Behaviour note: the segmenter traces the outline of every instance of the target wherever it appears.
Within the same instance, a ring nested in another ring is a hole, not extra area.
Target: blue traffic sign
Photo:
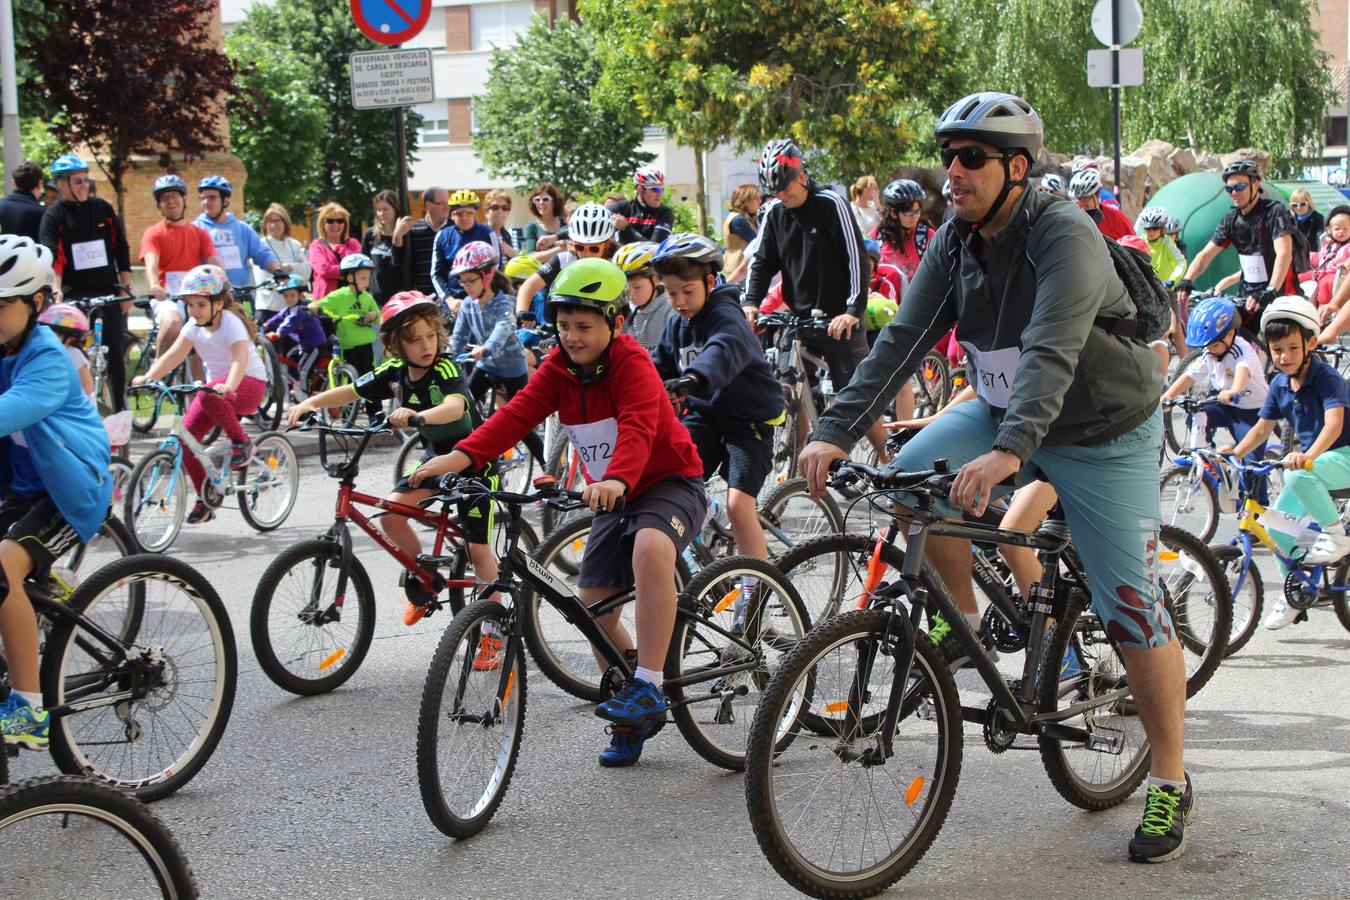
[[[431,0],[350,0],[350,7],[355,24],[364,35],[374,41],[388,45],[400,44],[416,36],[428,21],[431,10]]]

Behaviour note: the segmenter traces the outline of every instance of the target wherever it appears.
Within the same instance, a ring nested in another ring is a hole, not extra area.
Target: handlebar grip
[[[424,423],[424,417],[416,415],[409,417],[408,424],[413,427],[423,427]]]

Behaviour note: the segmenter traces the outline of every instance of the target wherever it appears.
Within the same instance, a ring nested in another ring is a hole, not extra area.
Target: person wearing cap
[[[197,187],[202,211],[193,223],[210,236],[232,286],[247,287],[253,284],[250,262],[274,276],[286,274],[285,270],[254,229],[229,211],[233,190],[231,183],[223,176],[212,174],[200,180]]]
[[[633,176],[636,194],[635,198],[605,204],[612,214],[617,243],[654,242],[658,244],[671,235],[675,222],[674,211],[663,203],[665,188],[665,176],[661,170],[651,165],[643,165],[636,169]]]
[[[129,247],[123,222],[106,199],[92,196],[88,163],[79,156],[68,154],[60,157],[52,164],[51,172],[62,197],[45,210],[40,229],[40,240],[53,254],[53,302],[70,301],[110,295],[131,285],[132,273]],[[132,307],[129,300],[104,306],[96,313],[103,318],[103,338],[108,351],[107,357],[109,383],[114,386],[113,399],[117,412],[125,408],[122,387],[126,382],[124,341],[125,317]]]
[[[141,241],[141,257],[144,261],[154,317],[159,329],[157,340],[157,353],[162,356],[177,338],[185,319],[185,309],[181,301],[174,300],[188,271],[200,265],[224,266],[208,233],[186,219],[188,185],[179,175],[171,173],[156,177],[152,185],[152,193],[162,218],[144,231]]]
[[[1182,855],[1193,797],[1182,759],[1186,690],[1184,659],[1160,588],[1157,564],[1160,525],[1159,464],[1163,436],[1159,402],[1164,380],[1155,355],[1144,341],[1119,338],[1104,326],[1137,313],[1099,230],[1080,210],[1033,188],[1028,180],[1044,142],[1041,118],[1025,100],[1007,93],[983,92],[964,97],[940,115],[934,132],[950,179],[956,218],[936,234],[894,320],[887,325],[853,379],[824,413],[799,459],[812,493],[824,491],[831,462],[846,458],[940,336],[955,325],[978,398],[955,407],[916,434],[900,451],[895,465],[906,472],[930,469],[936,459],[948,459],[956,475],[947,500],[934,501],[942,513],[983,515],[1008,479],[1044,476],[1057,493],[1090,585],[1092,606],[1124,661],[1140,721],[1151,743],[1152,756],[1144,818],[1128,847],[1131,860],[1156,863]],[[974,633],[980,623],[970,575],[971,545],[959,538],[929,537],[924,549]],[[949,622],[934,623],[935,644],[952,668],[968,663]]]

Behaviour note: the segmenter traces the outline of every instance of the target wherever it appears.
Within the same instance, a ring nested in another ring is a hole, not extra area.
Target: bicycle
[[[319,430],[320,467],[339,483],[333,524],[323,535],[286,548],[267,567],[255,591],[250,612],[250,634],[254,651],[264,673],[281,688],[300,695],[315,695],[331,691],[354,675],[370,648],[374,630],[375,599],[371,579],[352,549],[351,522],[402,565],[401,587],[429,607],[429,615],[448,605],[455,614],[464,607],[465,591],[474,589],[477,580],[466,576],[468,561],[462,533],[448,507],[436,513],[422,507],[395,502],[354,489],[362,458],[373,436],[391,432],[381,415],[371,427],[346,427],[309,420],[299,430]],[[392,512],[436,529],[431,553],[411,557],[374,526],[373,519]],[[527,522],[516,522],[527,548],[538,542]],[[360,505],[381,511],[367,518]],[[330,459],[330,437],[337,443]]]
[[[169,900],[185,900],[199,896],[195,878],[180,846],[165,825],[141,803],[121,792],[85,778],[67,776],[33,778],[0,790],[0,854],[6,883],[23,886],[24,895],[36,897],[69,896],[77,886],[86,890],[95,884],[101,896],[145,897],[154,892]]]
[[[1054,788],[1072,804],[1093,811],[1123,803],[1146,777],[1151,754],[1118,651],[1102,622],[1089,610],[1087,582],[1061,565],[1071,537],[1058,506],[1034,533],[946,519],[934,509],[934,498],[945,496],[955,475],[941,459],[925,472],[883,471],[846,459],[834,466],[832,482],[866,482],[868,500],[887,505],[892,490],[912,495],[907,551],[892,582],[876,584],[863,598],[863,606],[821,622],[779,665],[754,716],[746,758],[746,797],[750,820],[760,847],[777,872],[794,887],[817,896],[856,897],[874,894],[902,878],[928,850],[947,816],[960,774],[963,718],[982,725],[986,748],[997,754],[1013,749],[1037,749]],[[1007,682],[939,579],[924,566],[924,548],[929,535],[1036,549],[1048,577],[1032,589],[1021,679]],[[985,707],[962,706],[949,665],[921,629],[925,613],[940,612],[992,698]]]
[[[234,481],[230,482],[229,446],[221,444],[209,449],[187,432],[180,419],[171,433],[135,466],[124,502],[123,520],[131,527],[141,547],[150,552],[163,552],[173,544],[186,518],[189,481],[184,470],[184,452],[190,452],[204,468],[205,474],[199,497],[210,510],[220,508],[227,497],[239,496],[239,511],[247,523],[258,532],[269,531],[279,527],[289,515],[297,498],[299,474],[298,455],[288,439],[278,432],[263,432],[253,442],[253,454],[246,466],[236,471]],[[153,391],[178,406],[186,407],[184,398],[213,389],[200,384],[172,385],[162,382],[147,382],[129,392]]]
[[[423,804],[434,825],[448,835],[464,839],[482,830],[494,815],[510,783],[520,747],[526,702],[526,671],[523,640],[528,625],[520,619],[516,605],[480,599],[461,610],[440,639],[423,691],[418,721],[417,768]],[[806,634],[809,624],[795,591],[770,564],[747,557],[728,557],[703,570],[678,597],[675,629],[666,662],[664,688],[676,726],[693,749],[714,765],[735,770],[743,767],[748,715],[778,659]],[[482,587],[480,596],[496,591],[511,599],[527,586],[574,622],[609,666],[603,681],[607,692],[616,692],[634,676],[636,661],[620,651],[596,620],[635,600],[632,587],[587,608],[568,587],[519,548],[519,511],[524,505],[541,502],[576,508],[581,495],[556,488],[542,475],[532,495],[489,490],[480,482],[459,479],[440,500],[445,503],[472,496],[488,496],[508,506],[507,544],[498,581]],[[491,623],[503,645],[500,667],[474,669],[474,659],[485,627]],[[760,579],[747,601],[743,632],[732,630],[730,608],[746,576]]]
[[[1229,543],[1211,545],[1210,549],[1219,560],[1231,582],[1234,612],[1227,654],[1231,655],[1244,647],[1253,635],[1261,618],[1264,601],[1264,583],[1254,561],[1257,544],[1263,547],[1289,572],[1282,584],[1285,601],[1301,613],[1295,622],[1305,621],[1309,611],[1320,606],[1332,606],[1343,627],[1350,629],[1350,557],[1331,564],[1303,564],[1302,559],[1321,526],[1266,507],[1254,499],[1262,480],[1281,468],[1276,461],[1252,466],[1235,456],[1226,459],[1238,474],[1238,533]],[[1293,555],[1282,550],[1270,536],[1267,523],[1273,521],[1302,533]],[[1350,498],[1350,490],[1331,491],[1332,498],[1341,501]]]
[[[50,716],[50,756],[61,772],[92,777],[148,802],[170,795],[192,780],[213,753],[229,720],[237,679],[237,663],[233,633],[225,607],[209,582],[183,561],[154,554],[137,554],[112,562],[93,573],[68,597],[53,595],[48,582],[30,579],[24,585],[36,612],[51,623],[40,657],[40,683],[45,707]]]
[[[112,294],[70,300],[69,302],[86,312],[92,323],[91,337],[88,346],[89,369],[93,384],[93,394],[99,415],[105,418],[115,413],[121,392],[125,391],[126,385],[113,385],[107,378],[108,362],[107,357],[109,350],[104,341],[104,317],[101,311],[114,304],[140,299],[148,302],[148,298],[135,298],[128,289],[119,285],[118,290]],[[123,346],[130,346],[134,339],[128,334],[123,337]]]
[[[254,336],[254,346],[263,362],[266,375],[267,390],[257,411],[250,416],[261,431],[275,430],[279,427],[286,398],[286,384],[276,350],[260,327]],[[250,318],[254,318],[253,299],[258,289],[279,289],[282,282],[274,279],[263,284],[232,287],[232,291],[240,301]],[[215,435],[206,443],[213,443]]]
[[[283,372],[284,391],[298,401],[331,389],[354,384],[362,375],[343,358],[337,337],[330,334],[327,355],[319,355],[309,369],[305,385],[300,382],[300,363],[282,352],[276,355]],[[328,421],[350,426],[355,424],[362,405],[359,399],[342,406],[324,408],[320,411]],[[345,318],[360,318],[353,316]]]
[[[1220,492],[1227,494],[1223,460],[1206,448],[1204,406],[1219,402],[1217,391],[1202,396],[1184,395],[1162,402],[1165,423],[1171,426],[1171,410],[1179,409],[1185,412],[1187,437],[1170,466],[1160,475],[1161,514],[1164,522],[1186,530],[1208,543],[1216,531],[1220,514]]]

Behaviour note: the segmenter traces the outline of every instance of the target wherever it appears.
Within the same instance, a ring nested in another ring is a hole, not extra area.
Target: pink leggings
[[[219,426],[233,443],[248,439],[238,418],[257,411],[266,392],[265,381],[245,375],[235,392],[223,396],[211,391],[198,392],[183,420],[184,430],[200,441],[212,427]],[[184,452],[184,466],[198,494],[206,473],[193,453]],[[223,383],[226,379],[217,379],[208,383],[208,387]]]

